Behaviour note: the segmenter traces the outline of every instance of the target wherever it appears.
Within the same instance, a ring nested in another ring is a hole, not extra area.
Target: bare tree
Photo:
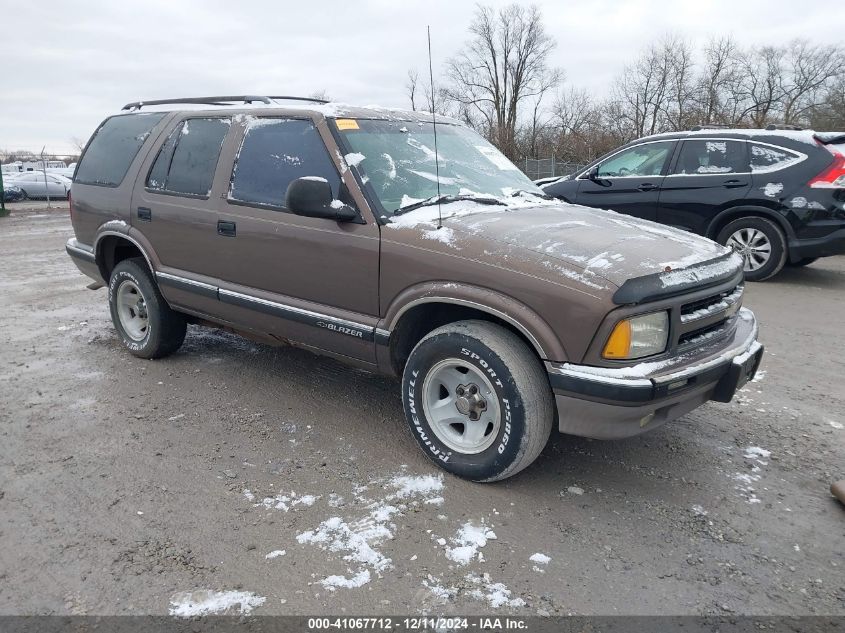
[[[408,69],[408,78],[405,85],[406,89],[406,93],[409,99],[413,111],[417,111],[417,106],[416,102],[418,89],[418,73],[416,69]]]
[[[789,45],[785,52],[784,58],[785,72],[780,75],[779,89],[782,106],[782,121],[787,124],[799,123],[802,117],[810,110],[822,104],[828,93],[823,89],[833,80],[845,76],[845,55],[841,48],[833,46],[813,46],[805,40],[796,40]]]
[[[81,154],[86,146],[87,140],[74,136],[70,138],[70,143],[73,148],[77,150],[77,154]]]
[[[765,127],[768,123],[772,114],[777,108],[780,91],[781,76],[783,72],[781,60],[782,51],[775,47],[767,46],[746,52],[742,57],[741,66],[743,80],[738,88],[738,97],[744,108],[737,117],[737,123],[748,123],[753,127]]]
[[[548,58],[556,43],[546,32],[538,8],[513,4],[496,11],[489,7],[479,6],[470,29],[472,37],[459,54],[448,62],[447,69],[450,84],[446,91],[447,98],[477,115],[488,137],[509,157],[515,158],[517,129],[524,104],[541,99],[546,92],[560,82],[561,72],[548,66]]]

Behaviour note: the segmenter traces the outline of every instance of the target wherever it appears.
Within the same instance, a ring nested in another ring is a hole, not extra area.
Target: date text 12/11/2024
[[[386,617],[321,617],[308,619],[307,631],[315,631],[336,629],[341,630],[385,630],[408,631],[433,630],[524,630],[528,628],[526,621],[521,618],[501,617],[409,617],[398,619]]]

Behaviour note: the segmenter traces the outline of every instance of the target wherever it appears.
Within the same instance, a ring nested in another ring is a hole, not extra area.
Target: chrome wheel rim
[[[119,320],[124,332],[134,341],[141,341],[147,336],[149,325],[149,317],[145,300],[139,288],[133,281],[125,280],[118,287],[116,299],[116,307]]]
[[[489,448],[495,441],[501,425],[501,412],[498,397],[491,382],[481,370],[459,359],[450,358],[438,362],[426,375],[422,388],[423,411],[434,434],[443,444],[455,451],[465,454],[477,454]]]
[[[744,270],[747,272],[758,270],[767,264],[771,256],[771,243],[767,236],[760,230],[753,228],[743,228],[734,232],[727,240],[727,245],[744,258]]]

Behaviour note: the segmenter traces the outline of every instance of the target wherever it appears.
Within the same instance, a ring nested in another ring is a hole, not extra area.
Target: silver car
[[[49,195],[50,198],[67,198],[68,193],[71,189],[72,181],[63,175],[46,173],[39,171],[21,173],[10,178],[4,175],[4,179],[8,180],[23,191],[26,198],[45,198]]]

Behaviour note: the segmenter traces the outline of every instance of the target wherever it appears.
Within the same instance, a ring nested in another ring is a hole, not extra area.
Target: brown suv
[[[72,191],[71,214],[75,235],[66,249],[81,270],[107,289],[113,323],[129,352],[144,358],[162,357],[180,348],[188,322],[228,327],[278,344],[288,342],[402,379],[402,397],[410,430],[428,457],[448,471],[476,481],[500,480],[519,472],[539,455],[555,423],[562,432],[597,438],[621,438],[650,430],[710,400],[727,401],[755,372],[762,356],[754,314],[742,307],[743,262],[739,256],[709,240],[649,222],[551,200],[483,138],[456,121],[420,113],[309,102],[293,106],[280,104],[282,98],[245,96],[133,103],[98,127],[78,164]]]

